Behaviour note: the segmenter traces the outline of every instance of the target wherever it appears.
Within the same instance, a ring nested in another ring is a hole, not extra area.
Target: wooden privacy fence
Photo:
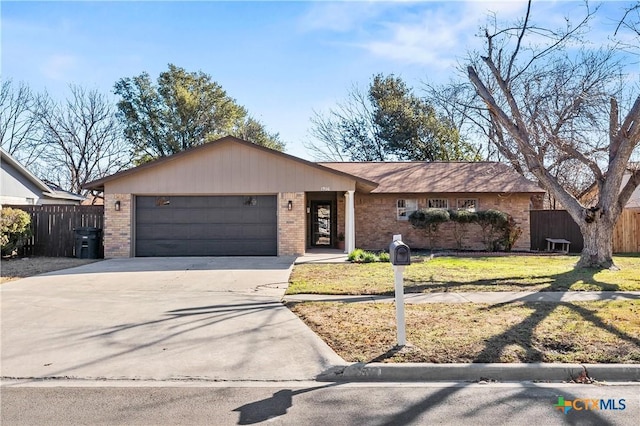
[[[613,242],[613,252],[640,252],[640,208],[634,209],[624,209],[614,229]]]
[[[578,226],[570,216],[566,210],[531,210],[530,215],[531,250],[546,250],[546,238],[559,238],[571,241],[570,252],[577,253],[582,251],[584,242]],[[615,226],[613,237],[613,249],[614,253],[633,252],[640,252],[640,209],[625,209]]]
[[[583,248],[583,239],[579,227],[565,210],[530,210],[530,228],[531,250],[536,250],[545,251],[547,247],[547,243],[546,238],[551,238],[564,239],[571,242],[569,249],[570,252],[575,253],[581,252]]]
[[[56,205],[45,205],[31,206],[15,205],[6,207],[18,208],[30,214],[31,218],[31,227],[33,235],[21,251],[23,255],[34,256],[63,257],[75,257],[75,238],[74,229],[81,227],[94,227],[104,229],[104,206]],[[103,257],[104,253],[102,244],[99,244],[99,257]]]

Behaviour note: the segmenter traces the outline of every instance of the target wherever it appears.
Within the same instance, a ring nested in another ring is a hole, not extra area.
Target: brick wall
[[[131,256],[131,246],[132,194],[112,194],[106,193],[104,203],[104,246],[105,258],[118,258]],[[115,201],[120,201],[120,211],[115,211]]]
[[[305,195],[302,191],[298,193],[280,193],[278,196],[278,255],[302,255],[305,251],[306,227],[306,204]],[[288,211],[288,201],[292,200],[292,210]]]
[[[418,199],[418,208],[427,208],[427,197],[423,194],[395,194],[391,195],[361,194],[356,194],[355,200],[356,220],[356,247],[372,250],[378,250],[387,249],[394,234],[402,234],[404,242],[413,248],[429,248],[429,243],[424,231],[414,229],[408,221],[398,221],[396,217],[396,200],[401,199]],[[428,198],[448,198],[450,208],[456,206],[456,198],[473,198],[478,200],[477,210],[496,209],[510,214],[522,229],[522,234],[516,243],[514,250],[530,250],[529,214],[530,198],[529,194],[511,194],[502,196],[497,194],[457,194],[453,195],[439,194]],[[454,223],[450,222],[441,225],[438,239],[434,241],[434,248],[445,249],[456,249],[457,245],[454,235]],[[470,224],[462,247],[466,249],[479,250],[484,250],[479,225]]]

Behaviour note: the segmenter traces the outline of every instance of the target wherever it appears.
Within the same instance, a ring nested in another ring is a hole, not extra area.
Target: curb
[[[335,366],[320,374],[315,380],[322,381],[356,381],[365,382],[379,381],[402,382],[473,381],[498,381],[502,382],[525,381],[556,382],[569,382],[579,377],[586,369],[588,381],[609,382],[631,382],[640,381],[640,364],[499,364],[495,363],[449,364],[408,363],[404,364],[371,363],[355,363],[346,365]]]

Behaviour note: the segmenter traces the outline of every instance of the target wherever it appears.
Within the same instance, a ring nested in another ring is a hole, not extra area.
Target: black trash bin
[[[90,227],[80,227],[74,229],[75,241],[75,250],[76,258],[93,259],[97,259],[99,256],[99,249],[101,242],[101,234],[102,230],[100,228]]]

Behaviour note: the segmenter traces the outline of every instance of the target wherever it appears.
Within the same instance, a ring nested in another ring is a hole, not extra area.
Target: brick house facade
[[[505,165],[497,163],[436,163],[414,162],[362,163],[314,163],[231,137],[225,138],[112,175],[84,186],[104,193],[105,215],[104,243],[106,257],[162,256],[259,255],[299,255],[312,248],[337,248],[343,238],[346,252],[358,247],[379,250],[386,248],[394,234],[401,234],[411,247],[424,248],[429,246],[423,231],[413,229],[406,219],[412,209],[431,207],[497,209],[512,215],[523,232],[514,249],[529,249],[529,212],[532,201],[544,192]],[[439,248],[456,248],[452,223],[441,225],[440,239],[434,245]],[[483,249],[477,226],[471,225],[463,248]]]

